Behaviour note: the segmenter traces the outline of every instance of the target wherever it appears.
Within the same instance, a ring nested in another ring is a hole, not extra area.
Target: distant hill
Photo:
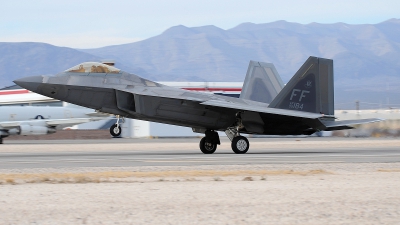
[[[284,80],[288,80],[305,60],[311,55],[335,59],[336,78],[372,78],[378,75],[398,77],[400,66],[400,20],[394,19],[374,25],[351,25],[342,23],[330,24],[323,24],[313,23],[305,25],[280,21],[264,24],[245,23],[228,30],[224,30],[214,26],[209,26],[189,28],[184,26],[176,26],[155,37],[134,43],[93,49],[83,50],[88,53],[99,56],[117,59],[125,64],[134,65],[142,68],[151,74],[155,74],[162,80],[178,80],[237,81],[242,81],[249,60],[255,60],[266,61],[274,63]]]
[[[395,103],[400,104],[400,76],[400,19],[391,19],[378,24],[349,25],[344,23],[326,24],[311,23],[306,25],[281,21],[263,24],[244,23],[228,30],[224,30],[214,26],[207,26],[190,28],[183,26],[176,26],[169,29],[157,36],[135,43],[92,49],[82,50],[88,53],[108,58],[113,58],[125,64],[137,66],[156,76],[158,80],[195,81],[243,81],[249,60],[265,61],[274,63],[284,82],[288,81],[306,59],[310,55],[334,59],[336,90],[336,102],[350,102],[343,107],[347,108],[354,105],[354,100],[360,100],[364,102],[387,103]]]
[[[247,68],[249,60],[256,60],[274,63],[284,82],[287,82],[290,78],[310,55],[334,59],[335,79],[335,93],[337,105],[344,108],[353,107],[355,99],[365,102],[400,104],[400,19],[392,19],[376,24],[351,25],[343,23],[327,24],[311,23],[307,25],[282,21],[262,24],[244,23],[230,29],[224,30],[214,26],[193,27],[177,26],[171,28],[159,35],[139,42],[93,49],[77,49],[64,48],[38,43],[0,43],[0,81],[1,85],[9,84],[9,77],[19,77],[44,73],[53,73],[70,67],[83,61],[106,59],[114,59],[117,63],[117,67],[157,81],[243,81]],[[361,108],[366,105],[361,104]]]
[[[78,51],[74,49],[55,46],[43,43],[30,43],[0,43],[0,81],[1,87],[13,85],[12,80],[26,76],[56,73],[69,68],[77,64],[82,61],[93,60],[98,61],[100,58],[90,54]]]

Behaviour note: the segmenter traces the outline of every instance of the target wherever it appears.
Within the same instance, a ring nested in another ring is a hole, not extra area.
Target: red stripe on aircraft
[[[239,91],[239,92],[243,89],[239,88],[182,88],[182,89],[194,91]]]
[[[12,90],[0,91],[0,95],[4,95],[17,94],[24,94],[29,93],[29,91],[24,89],[19,89],[15,90]]]

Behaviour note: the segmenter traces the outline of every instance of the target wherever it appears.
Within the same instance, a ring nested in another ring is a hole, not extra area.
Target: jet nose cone
[[[13,82],[22,87],[31,91],[35,92],[37,88],[43,81],[43,76],[32,76],[30,77],[26,77],[16,80],[13,81]]]

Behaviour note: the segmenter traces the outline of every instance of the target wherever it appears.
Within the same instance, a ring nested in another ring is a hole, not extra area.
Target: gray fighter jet
[[[123,117],[189,127],[195,132],[206,134],[200,142],[200,148],[203,153],[208,154],[214,153],[220,143],[219,134],[215,131],[225,131],[231,142],[232,150],[238,154],[246,153],[249,148],[249,141],[241,134],[282,135],[309,135],[319,131],[328,131],[354,128],[351,125],[380,121],[380,119],[372,119],[339,121],[335,120],[334,111],[333,60],[310,56],[289,82],[283,88],[282,81],[274,76],[275,68],[261,65],[249,67],[240,98],[236,98],[184,90],[163,85],[120,70],[102,63],[90,62],[83,63],[54,76],[36,76],[24,78],[14,81],[18,85],[37,93],[53,98]],[[119,120],[110,129],[112,134],[117,135],[120,131]]]

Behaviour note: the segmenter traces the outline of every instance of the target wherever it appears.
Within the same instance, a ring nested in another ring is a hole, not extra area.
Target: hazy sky
[[[184,25],[190,27],[209,25],[214,25],[226,30],[244,22],[267,23],[279,20],[285,20],[305,24],[312,22],[325,23],[343,22],[353,24],[375,24],[391,18],[400,18],[400,0],[337,0],[333,1],[323,0],[248,0],[244,1],[212,0],[171,0],[165,1],[139,0],[70,0],[66,1],[56,0],[16,0],[12,1],[3,1],[1,5],[0,22],[0,42],[19,42],[23,41],[44,42],[60,46],[80,48],[91,48],[132,42],[145,39],[154,36],[175,25]]]

